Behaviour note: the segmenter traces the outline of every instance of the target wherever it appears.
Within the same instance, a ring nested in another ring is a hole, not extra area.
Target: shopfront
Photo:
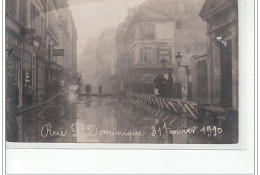
[[[19,105],[22,105],[22,99],[21,92],[22,88],[21,75],[21,66],[22,48],[22,40],[21,40],[14,35],[10,34],[11,33],[6,33],[6,42],[7,40],[6,47],[6,79],[7,83],[15,82],[17,84],[20,95],[19,96]]]

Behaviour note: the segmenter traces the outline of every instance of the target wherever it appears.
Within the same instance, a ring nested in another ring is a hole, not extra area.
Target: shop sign
[[[16,67],[14,63],[11,61],[10,60],[7,64],[7,74],[12,77],[13,75],[14,77]]]
[[[166,60],[167,60],[171,61],[172,59],[172,49],[170,48],[157,48],[157,56],[158,60],[162,60],[164,58]]]
[[[64,56],[64,49],[54,49],[52,50],[53,52],[53,56]]]

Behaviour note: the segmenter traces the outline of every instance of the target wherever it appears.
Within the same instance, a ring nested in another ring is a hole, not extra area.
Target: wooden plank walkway
[[[157,106],[159,109],[164,110],[170,111],[177,114],[188,114],[194,119],[198,119],[199,115],[198,114],[197,107],[197,103],[193,102],[170,98],[163,98],[153,95],[146,94],[142,94],[130,92],[129,92],[126,94],[126,98],[132,100],[134,99],[140,101],[147,103],[148,103],[151,105]]]
[[[104,97],[108,96],[112,96],[112,94],[100,94],[96,93],[93,93],[89,94],[77,94],[80,96],[97,96],[101,97],[104,96]]]

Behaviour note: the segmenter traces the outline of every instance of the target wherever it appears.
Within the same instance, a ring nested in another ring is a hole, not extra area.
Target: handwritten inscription
[[[61,131],[56,131],[52,129],[52,125],[51,124],[47,124],[43,126],[41,130],[41,135],[42,137],[53,136],[63,136],[63,137],[67,135],[67,130]]]
[[[169,135],[182,134],[194,134],[197,128],[196,126],[195,126],[191,128],[185,129],[181,129],[177,130],[170,128],[167,127],[166,123],[164,123],[163,126],[158,128],[157,130],[155,126],[153,126],[151,127],[152,131],[152,136],[156,136],[158,133],[158,135],[163,137],[163,139],[167,139]]]
[[[70,129],[71,129],[73,138],[74,137],[76,137],[82,132],[87,136],[95,136],[100,135],[100,136],[104,135],[109,136],[121,136],[128,137],[131,141],[132,137],[140,136],[144,136],[145,132],[135,130],[137,129],[130,130],[124,129],[120,131],[119,131],[114,128],[111,130],[98,130],[97,126],[95,125],[86,125],[77,122],[77,123],[72,124]],[[41,130],[41,136],[44,137],[51,136],[51,137],[55,136],[59,136],[63,137],[67,135],[68,131],[67,129],[61,130],[58,131],[53,129],[51,124],[47,124],[43,126]]]
[[[151,127],[152,132],[152,136],[160,135],[163,139],[167,139],[169,135],[173,135],[188,134],[195,134],[195,132],[199,130],[197,129],[199,128],[195,126],[190,128],[178,129],[174,129],[167,127],[167,125],[165,122],[162,127],[159,127],[157,128],[154,126]],[[199,129],[200,132],[205,135],[207,134],[208,137],[214,136],[215,137],[220,134],[222,133],[222,128],[219,128],[215,126],[203,126],[203,127]]]
[[[125,129],[119,130],[113,128],[109,130],[99,130],[97,126],[95,125],[89,124],[91,125],[86,125],[82,123],[76,122],[71,125],[70,129],[73,137],[77,137],[79,134],[83,134],[86,136],[93,136],[91,137],[100,136],[119,136],[128,137],[131,141],[132,137],[143,136],[147,133],[145,132],[136,130],[136,129],[129,130]],[[168,127],[166,123],[163,123],[163,125],[159,127],[153,126],[151,128],[151,136],[159,136],[163,138],[163,139],[167,139],[170,135],[193,134],[199,132],[210,137],[212,136],[215,137],[223,132],[222,128],[219,128],[215,126],[204,126],[200,128],[196,126],[191,127],[189,128],[175,129]],[[68,131],[67,129],[58,130],[53,128],[51,124],[45,124],[41,129],[41,136],[44,137],[50,136],[51,137],[64,137],[67,135]]]

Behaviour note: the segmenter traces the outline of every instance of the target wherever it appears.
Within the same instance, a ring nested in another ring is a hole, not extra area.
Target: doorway
[[[199,61],[197,65],[197,101],[206,103],[207,101],[208,89],[207,85],[208,80],[206,79],[208,79],[207,72],[207,64],[206,60],[201,60],[203,61]]]
[[[221,61],[221,106],[225,108],[229,108],[232,107],[232,44],[231,40],[227,40],[223,43],[220,43]]]

